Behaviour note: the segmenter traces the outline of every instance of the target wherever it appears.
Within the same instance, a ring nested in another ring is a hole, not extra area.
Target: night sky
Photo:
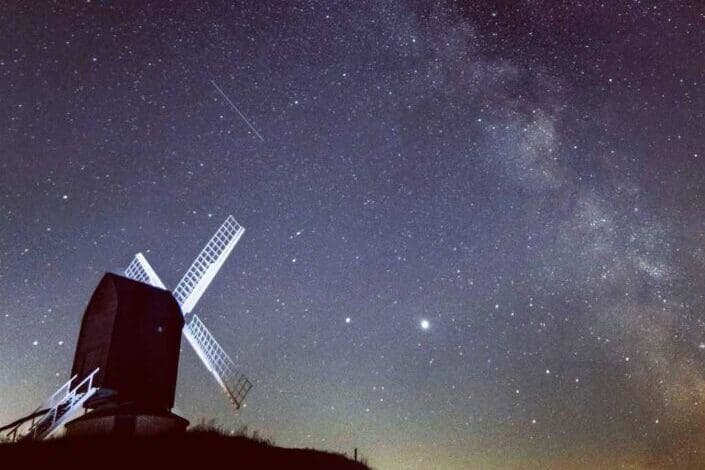
[[[228,213],[248,230],[198,306],[196,312],[254,384],[244,409],[235,414],[189,346],[183,341],[176,410],[192,422],[212,418],[227,429],[246,425],[284,446],[308,446],[350,453],[355,446],[378,469],[705,469],[705,5],[699,1],[540,2],[268,1],[246,2],[1,2],[0,16],[0,424],[27,414],[69,377],[80,320],[89,297],[105,271],[119,272],[142,250],[166,284],[172,288]],[[251,128],[214,86],[214,82],[251,123]]]

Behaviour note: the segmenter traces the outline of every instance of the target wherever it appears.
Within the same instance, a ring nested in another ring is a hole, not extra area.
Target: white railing
[[[72,416],[97,390],[93,385],[93,380],[99,369],[97,368],[80,382],[75,387],[71,388],[71,384],[76,378],[76,376],[72,377],[68,382],[61,387],[40,407],[34,413],[47,408],[47,412],[33,418],[26,433],[19,437],[20,439],[27,438],[31,438],[37,440],[47,438],[62,425],[72,417]],[[18,440],[18,427],[13,430],[14,435],[11,439]]]

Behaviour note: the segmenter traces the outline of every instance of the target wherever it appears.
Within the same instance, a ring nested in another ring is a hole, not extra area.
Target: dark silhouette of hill
[[[119,467],[134,470],[141,468],[177,468],[206,470],[210,468],[251,469],[320,469],[369,470],[369,466],[350,460],[344,455],[311,449],[291,449],[274,446],[269,441],[241,436],[227,436],[215,431],[191,431],[168,436],[131,438],[99,437],[78,437],[51,439],[46,441],[30,441],[0,444],[0,468],[13,468],[18,464],[25,468],[53,468],[90,469]]]

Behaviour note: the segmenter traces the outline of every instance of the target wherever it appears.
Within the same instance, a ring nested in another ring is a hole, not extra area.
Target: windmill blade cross
[[[190,313],[238,242],[245,230],[230,214],[199,254],[174,290],[173,295],[181,307],[182,312],[185,316]],[[209,372],[211,373],[236,409],[240,408],[252,384],[246,376],[238,371],[234,363],[195,313],[183,328],[183,334]],[[159,288],[167,289],[142,253],[138,253],[124,272],[127,277]]]

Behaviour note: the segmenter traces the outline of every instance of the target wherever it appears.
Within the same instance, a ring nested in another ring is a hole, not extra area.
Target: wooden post
[[[356,448],[354,448],[354,461],[357,462],[358,460],[358,449]]]

